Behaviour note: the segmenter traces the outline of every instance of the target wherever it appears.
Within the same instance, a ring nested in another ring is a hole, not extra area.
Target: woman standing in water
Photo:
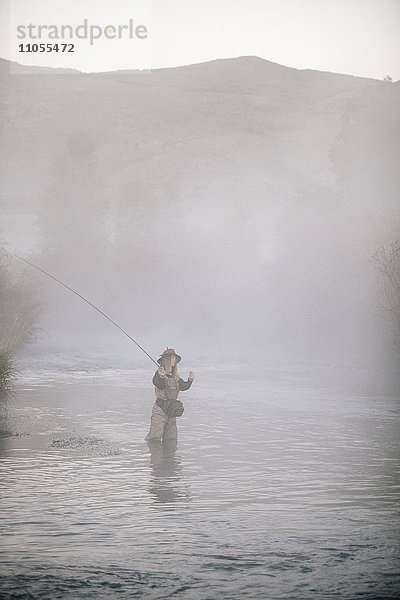
[[[182,359],[173,349],[167,348],[157,361],[160,365],[153,378],[153,383],[155,387],[156,402],[153,407],[152,412],[150,430],[146,438],[147,441],[151,441],[170,440],[177,439],[177,432],[176,417],[183,413],[183,404],[177,400],[180,391],[188,390],[191,386],[194,378],[194,373],[190,372],[186,382],[178,376],[177,365]]]

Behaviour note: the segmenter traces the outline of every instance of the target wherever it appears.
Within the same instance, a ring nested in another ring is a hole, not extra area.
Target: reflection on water
[[[177,448],[177,440],[170,439],[162,442],[153,440],[148,442],[148,445],[151,456],[152,477],[150,483],[149,492],[152,498],[157,502],[164,503],[190,500],[190,492],[187,484],[183,484],[181,475],[182,473],[182,460],[180,456],[176,454]]]
[[[49,372],[24,376],[19,394],[2,416],[0,443],[1,506],[0,525],[3,553],[0,563],[0,598],[122,598],[238,599],[243,598],[345,598],[397,598],[399,565],[395,556],[399,540],[399,508],[400,464],[398,430],[399,399],[352,394],[339,387],[311,385],[303,372],[282,373],[266,372],[262,387],[245,369],[207,370],[207,386],[200,376],[185,400],[185,414],[180,420],[178,442],[144,442],[154,399],[148,371]]]

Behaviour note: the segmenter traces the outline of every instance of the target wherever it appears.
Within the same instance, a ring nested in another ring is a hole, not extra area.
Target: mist
[[[23,314],[24,351],[6,356],[7,403],[0,407],[0,450],[3,493],[0,526],[3,548],[1,590],[9,597],[140,598],[330,598],[394,598],[398,589],[398,540],[399,288],[388,285],[398,281],[400,118],[399,83],[285,68],[253,56],[170,69],[84,74],[74,71],[22,68],[0,60],[2,121],[0,287],[3,322]],[[20,255],[85,297],[133,337],[155,360],[167,346],[176,349],[154,376],[155,364],[118,329],[74,293],[6,251]]]
[[[154,357],[169,345],[195,360],[204,357],[214,361],[243,360],[271,364],[311,363],[393,370],[397,366],[392,332],[379,305],[379,278],[372,256],[377,248],[399,238],[399,84],[283,67],[253,56],[149,72],[132,71],[91,75],[74,73],[7,75],[7,65],[2,60],[5,112],[2,213],[7,216],[8,231],[23,228],[25,242],[8,240],[16,250],[29,250],[26,256],[89,299],[134,336]],[[38,342],[26,352],[118,354],[135,364],[148,359],[106,321],[62,287],[36,273],[43,304]],[[29,112],[25,106],[28,93],[31,99]]]

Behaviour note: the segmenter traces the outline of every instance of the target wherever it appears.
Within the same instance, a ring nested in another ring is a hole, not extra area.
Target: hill
[[[318,354],[330,337],[328,356],[349,348],[353,354],[366,335],[370,347],[377,330],[368,326],[371,309],[367,308],[351,323],[352,312],[366,294],[372,300],[374,278],[368,263],[373,249],[392,235],[393,224],[398,222],[398,179],[394,164],[399,149],[395,129],[399,119],[399,85],[337,74],[287,68],[252,56],[168,69],[87,74],[45,70],[40,75],[25,67],[21,73],[9,75],[9,64],[1,61],[2,181],[1,211],[6,230],[23,248],[38,251],[58,272],[93,293],[130,323],[149,322],[157,312],[160,293],[167,311],[179,308],[168,324],[158,322],[142,327],[145,337],[180,336],[186,344],[192,318],[200,323],[199,342],[230,347],[234,339],[257,351],[274,352],[277,346],[308,355]],[[163,264],[173,264],[180,274],[178,289],[171,285]]]

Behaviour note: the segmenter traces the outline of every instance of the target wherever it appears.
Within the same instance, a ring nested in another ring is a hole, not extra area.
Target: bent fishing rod
[[[63,286],[93,308],[110,322],[133,342],[139,349],[143,351],[150,360],[159,368],[159,365],[147,352],[136,340],[119,325],[105,313],[94,304],[68,285],[48,272],[29,261],[14,253],[8,253],[11,255],[27,264],[36,269],[47,276]]]

